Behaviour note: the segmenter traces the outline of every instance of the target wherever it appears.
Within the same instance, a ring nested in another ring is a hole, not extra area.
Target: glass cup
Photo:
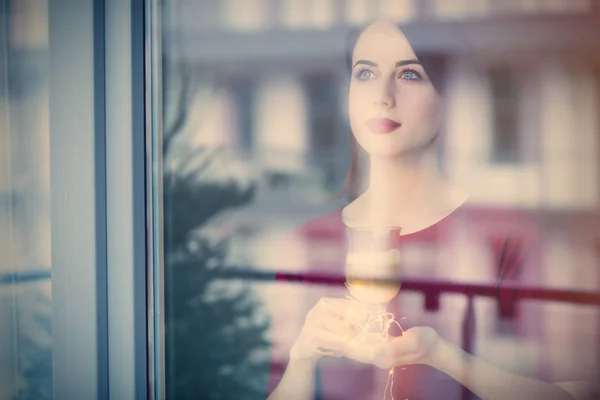
[[[401,229],[396,227],[362,228],[347,228],[346,285],[350,294],[349,298],[357,305],[346,316],[347,321],[359,331],[351,342],[355,344],[376,345],[388,339],[388,330],[393,321],[393,315],[386,311],[386,304],[396,296],[400,289],[399,278],[400,256],[397,245]]]
[[[347,251],[345,271],[346,277],[346,284],[352,297],[359,302],[364,304],[379,305],[389,302],[400,291],[399,278],[400,254],[397,247],[398,239],[400,235],[400,228],[392,227],[368,228],[359,227],[346,228],[347,242]]]

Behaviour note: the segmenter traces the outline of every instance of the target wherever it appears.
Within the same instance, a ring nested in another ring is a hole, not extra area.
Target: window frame
[[[148,382],[148,399],[166,399],[165,346],[164,267],[163,209],[160,205],[163,200],[163,110],[162,106],[163,70],[162,62],[163,14],[159,0],[138,0],[145,3],[144,28],[145,53],[143,59],[146,73],[144,80],[145,90],[144,94],[145,116],[145,166],[146,176],[145,203],[147,208],[146,221],[147,260],[146,267],[147,298],[145,313],[147,317],[147,332],[148,354],[147,360]]]
[[[145,0],[53,0],[48,2],[50,66],[50,147],[52,264],[53,374],[54,398],[68,399],[148,398],[148,351],[146,283],[146,265],[145,98],[145,58]]]

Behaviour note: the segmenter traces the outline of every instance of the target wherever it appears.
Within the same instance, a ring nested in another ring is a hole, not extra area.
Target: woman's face
[[[402,31],[393,24],[386,22],[378,22],[371,25],[361,33],[354,49],[352,60],[352,74],[349,92],[349,110],[350,122],[354,136],[360,145],[372,156],[395,156],[415,152],[430,146],[438,133],[442,119],[442,101],[416,57],[415,53]]]

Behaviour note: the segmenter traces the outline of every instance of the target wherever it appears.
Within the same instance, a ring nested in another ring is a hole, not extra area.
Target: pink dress
[[[536,281],[539,277],[536,271],[523,271],[524,260],[536,259],[537,252],[535,224],[518,213],[507,211],[473,209],[464,205],[434,225],[417,232],[400,236],[397,245],[401,254],[414,254],[406,262],[406,286],[415,288],[414,282],[452,282],[463,288],[451,296],[458,305],[445,307],[439,295],[440,287],[411,292],[403,286],[400,292],[387,306],[405,330],[413,326],[431,325],[443,337],[461,347],[472,347],[475,336],[473,314],[466,301],[474,284],[481,283],[496,285],[499,321],[506,333],[522,337],[534,335],[540,324],[523,324],[518,312],[518,290],[501,287],[498,283],[517,280]],[[341,209],[306,222],[295,232],[306,243],[309,267],[295,283],[315,288],[303,311],[308,311],[320,297],[343,297],[346,289],[338,284],[344,278],[345,256],[345,228],[341,216]],[[383,399],[388,373],[374,366],[347,359],[323,357],[317,371],[317,387],[314,399],[341,399]],[[478,399],[447,375],[429,366],[415,365],[394,368],[393,399]],[[460,265],[461,249],[471,244],[470,237],[475,237],[487,246],[488,262],[483,271],[475,271],[477,276],[473,277],[473,271],[449,268],[444,264]],[[275,389],[285,369],[287,360],[272,359],[267,396]],[[331,285],[314,285],[310,278],[315,274],[331,277]],[[276,282],[290,284],[290,274],[277,273]],[[281,328],[277,315],[273,315],[272,326],[274,337]],[[298,315],[300,327],[306,313]],[[393,329],[392,335],[400,336],[400,329]]]

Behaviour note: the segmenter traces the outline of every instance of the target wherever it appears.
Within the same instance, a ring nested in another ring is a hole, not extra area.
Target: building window
[[[293,74],[273,74],[261,81],[256,96],[256,134],[260,139],[260,145],[255,146],[259,153],[261,167],[266,169],[275,174],[300,174],[306,169],[306,157],[309,141],[307,134],[308,119],[305,111],[308,105],[303,85],[299,78]]]
[[[335,4],[334,0],[313,0],[311,6],[311,16],[313,27],[317,28],[326,29],[332,27],[336,22],[336,11]]]
[[[433,5],[429,5],[429,0],[426,5],[427,6],[431,7],[431,11],[436,15],[434,16],[443,19],[458,19],[466,17],[468,12],[467,5],[466,1],[458,1],[436,0],[432,0]]]
[[[291,29],[295,29],[304,28],[310,25],[311,13],[311,4],[306,0],[280,0],[284,3],[280,7],[282,21],[282,25],[286,28]]]
[[[346,18],[347,22],[354,25],[358,25],[366,23],[370,18],[374,17],[373,9],[370,6],[369,0],[346,0]]]
[[[341,116],[339,111],[340,91],[338,80],[334,76],[325,74],[318,76],[310,76],[305,79],[305,86],[307,94],[310,143],[311,158],[324,174],[324,183],[327,188],[331,188],[336,184],[339,177],[341,168],[339,164],[340,157],[337,157],[342,125]]]
[[[434,0],[416,0],[413,7],[414,9],[414,17],[417,19],[426,19],[435,16],[436,9],[435,8],[436,4],[435,4]]]
[[[224,4],[225,9],[224,11],[227,27],[233,29],[247,31],[258,30],[264,28],[268,23],[268,5],[267,0],[227,0]]]
[[[46,0],[21,0],[17,1],[8,1],[8,11],[10,14],[10,45],[16,49],[45,49],[48,45],[48,5]],[[0,9],[2,4],[7,2],[0,2]]]
[[[238,81],[232,85],[232,97],[234,110],[234,114],[236,138],[237,147],[244,156],[251,156],[253,152],[255,139],[255,99],[256,87],[253,81]]]
[[[514,163],[520,161],[520,148],[519,144],[520,132],[520,126],[518,86],[516,71],[508,67],[494,67],[489,70],[488,75],[490,87],[490,96],[492,113],[491,120],[491,129],[492,139],[490,145],[490,158],[493,163]]]
[[[415,11],[416,4],[423,1],[407,0],[380,0],[379,6],[382,17],[390,19],[396,22],[403,22],[408,20],[415,16],[416,9]]]

